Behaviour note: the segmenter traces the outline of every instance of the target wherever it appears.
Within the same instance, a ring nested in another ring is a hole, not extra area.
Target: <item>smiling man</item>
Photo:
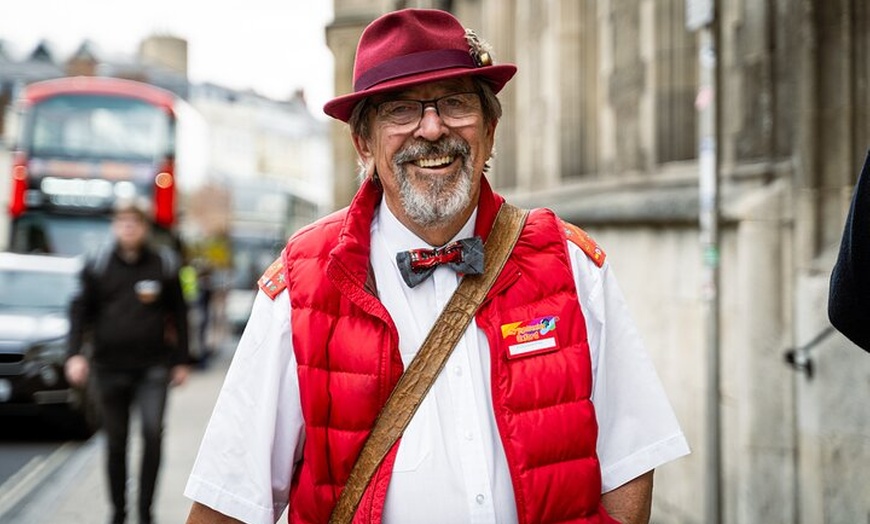
[[[535,210],[514,226],[515,238],[500,266],[492,263],[505,228],[502,216],[515,210],[490,188],[486,178],[502,108],[496,95],[517,71],[512,64],[495,65],[487,46],[448,12],[410,9],[385,14],[366,28],[357,47],[353,92],[328,102],[325,113],[349,124],[363,182],[350,206],[296,233],[260,282],[261,290],[227,376],[185,492],[194,502],[188,523],[274,523],[286,509],[290,522],[484,522],[646,522],[649,518],[654,468],[688,453],[688,447],[631,318],[603,251],[581,229],[561,221],[549,210]],[[448,356],[397,441],[387,440],[386,451],[364,475],[369,449],[383,426],[403,426],[386,405],[409,377],[422,381],[416,366],[431,354],[426,334],[446,327],[438,318],[456,290],[489,278],[491,283],[468,326],[447,325],[459,341],[454,346],[433,337]]]

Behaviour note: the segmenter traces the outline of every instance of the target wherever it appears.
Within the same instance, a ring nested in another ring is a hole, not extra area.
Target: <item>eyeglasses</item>
[[[377,118],[393,126],[406,127],[416,127],[420,122],[426,107],[434,107],[438,115],[447,125],[454,126],[465,125],[472,122],[481,113],[481,101],[477,92],[461,92],[447,95],[438,98],[427,100],[401,99],[385,101],[375,105]]]

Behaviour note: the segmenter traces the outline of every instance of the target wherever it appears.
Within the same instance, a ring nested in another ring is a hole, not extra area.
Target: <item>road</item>
[[[42,524],[46,522],[63,522],[67,524],[89,524],[108,521],[109,505],[104,469],[104,437],[101,432],[85,442],[63,441],[42,437],[30,430],[23,430],[7,438],[10,419],[4,418],[0,422],[3,432],[0,442],[0,521],[4,524]],[[235,346],[235,339],[222,345],[206,369],[196,370],[185,385],[171,391],[166,424],[163,459],[155,509],[157,522],[183,522],[191,505],[182,493],[202,435]],[[137,476],[139,445],[138,428],[131,429],[130,457],[131,477]]]
[[[5,492],[10,479],[15,476],[23,469],[32,469],[63,448],[77,448],[81,443],[69,442],[58,438],[54,438],[45,432],[46,428],[32,419],[21,417],[4,417],[2,422],[3,428],[3,433],[0,437],[0,500]]]
[[[0,437],[0,521],[6,522],[8,516],[14,514],[29,503],[32,497],[47,478],[55,477],[65,469],[69,471],[71,466],[85,457],[89,447],[93,447],[89,442],[64,440],[51,428],[31,417],[18,417],[4,416],[2,420],[3,431]]]

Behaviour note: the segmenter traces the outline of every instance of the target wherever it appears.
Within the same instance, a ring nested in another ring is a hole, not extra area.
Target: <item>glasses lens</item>
[[[413,122],[419,119],[422,113],[422,106],[421,102],[413,100],[398,100],[381,103],[378,107],[378,117],[393,125],[405,125]]]
[[[475,116],[481,111],[480,97],[475,93],[456,93],[432,100],[394,100],[383,102],[377,105],[377,114],[378,118],[394,126],[406,126],[419,123],[424,111],[424,105],[436,104],[438,114],[448,125],[463,123],[471,117]]]
[[[438,111],[441,117],[448,120],[456,120],[463,119],[476,114],[480,107],[478,96],[474,93],[461,93],[443,97],[437,100]]]

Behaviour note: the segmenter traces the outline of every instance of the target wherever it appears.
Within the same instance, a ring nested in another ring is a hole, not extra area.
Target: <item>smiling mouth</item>
[[[452,163],[455,159],[455,157],[451,155],[446,155],[441,157],[433,158],[424,158],[418,159],[413,162],[416,166],[423,168],[437,168],[446,166]]]

